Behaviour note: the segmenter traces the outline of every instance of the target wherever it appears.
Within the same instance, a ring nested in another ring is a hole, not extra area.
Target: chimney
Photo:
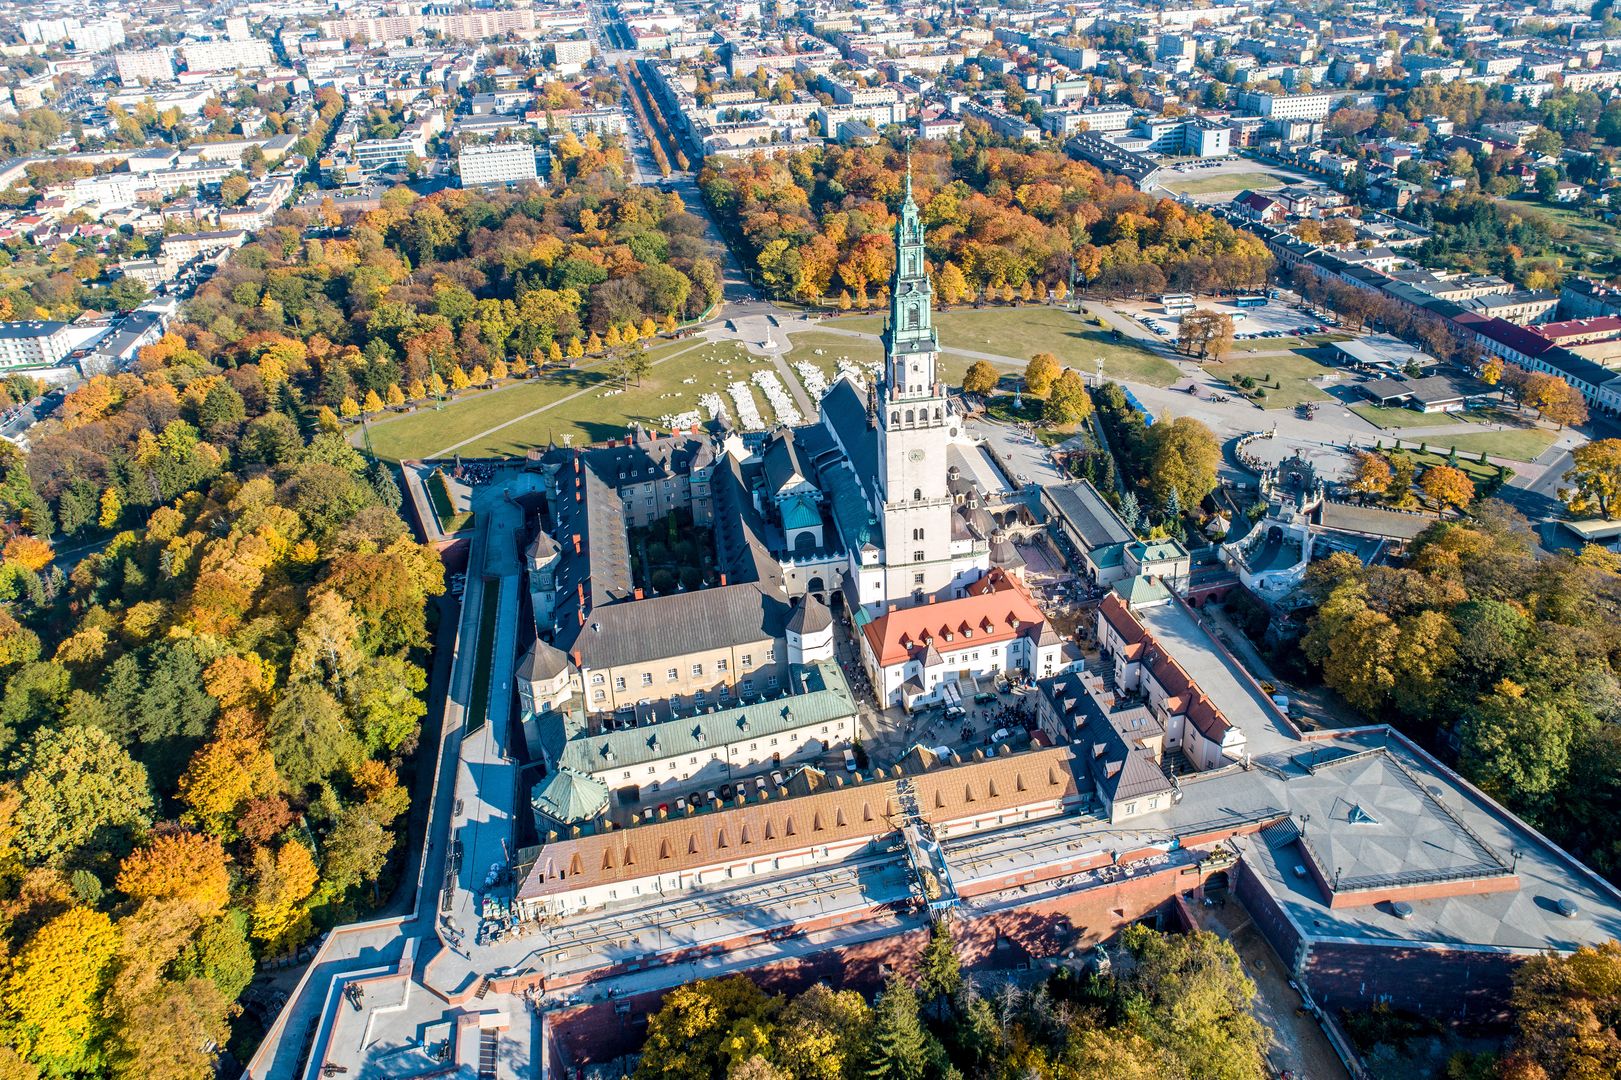
[[[887,606],[887,613],[894,613],[896,610],[896,605],[892,603]]]
[[[937,596],[932,595],[928,597],[928,604],[931,605],[935,604],[937,600]]]
[[[723,587],[727,585],[727,576],[724,572],[719,575],[719,585]]]
[[[633,599],[638,600],[642,600],[644,597],[644,590],[639,587],[633,590]]]
[[[583,655],[579,649],[571,650],[570,657],[575,666],[578,667],[582,665]]]

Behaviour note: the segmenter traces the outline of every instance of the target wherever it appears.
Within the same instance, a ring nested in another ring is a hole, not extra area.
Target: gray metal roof
[[[742,738],[766,737],[844,719],[856,714],[856,704],[837,664],[820,664],[797,670],[804,678],[802,691],[747,705],[716,707],[714,711],[575,738],[566,745],[561,756],[562,766],[589,775],[663,760],[675,755],[704,753]]]
[[[1124,523],[1088,480],[1082,480],[1071,484],[1045,487],[1043,494],[1074,531],[1093,549],[1115,543],[1126,543],[1135,539]]]
[[[790,606],[754,582],[674,593],[596,607],[586,614],[584,623],[565,621],[554,642],[566,653],[579,652],[578,666],[593,669],[609,668],[783,638]]]

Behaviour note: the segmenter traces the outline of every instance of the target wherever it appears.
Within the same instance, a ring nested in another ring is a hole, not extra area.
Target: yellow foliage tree
[[[641,338],[646,339],[655,336],[658,331],[656,326],[652,318],[645,315],[639,327],[639,333]]]
[[[600,354],[603,348],[603,340],[597,333],[593,332],[589,335],[585,347],[587,352],[593,355]]]
[[[497,358],[492,364],[490,370],[490,378],[498,381],[506,379],[509,374],[508,366],[504,360]]]
[[[224,911],[230,899],[230,878],[225,850],[218,839],[195,832],[170,830],[156,833],[148,844],[131,852],[122,862],[115,882],[119,890],[136,900],[169,899],[185,902],[202,919],[214,918]]]
[[[469,382],[474,385],[481,386],[487,383],[490,377],[483,365],[475,363],[468,375]]]
[[[672,333],[677,329],[678,325],[676,318],[673,314],[665,314],[662,324],[663,332]]]
[[[397,383],[391,383],[387,389],[385,399],[387,405],[391,408],[397,408],[404,405],[405,401],[404,395]]]
[[[222,709],[246,708],[257,709],[266,703],[267,696],[274,682],[274,666],[256,654],[241,655],[229,654],[211,661],[204,672],[204,686],[208,693],[219,701]]]
[[[374,389],[368,389],[361,404],[361,408],[364,414],[369,415],[379,412],[383,409],[383,401]]]
[[[359,406],[352,397],[346,396],[341,401],[339,407],[339,414],[342,418],[351,419],[358,416],[360,412]]]
[[[609,348],[614,348],[620,346],[625,342],[619,330],[616,326],[610,325],[602,339],[604,344]]]
[[[558,363],[562,361],[563,357],[563,353],[561,348],[555,340],[548,344],[547,351],[547,360],[552,363]]]
[[[185,818],[215,835],[230,837],[241,810],[250,799],[275,791],[279,784],[272,755],[258,737],[218,738],[200,748],[193,756],[178,785],[179,799],[189,808]]]
[[[446,386],[444,380],[437,372],[432,372],[427,382],[426,389],[427,393],[435,397],[439,397],[444,395],[446,391]]]
[[[122,515],[123,506],[121,497],[116,488],[108,487],[100,496],[98,526],[104,529],[111,529],[116,527]]]
[[[94,1049],[93,1035],[100,1019],[100,1000],[121,940],[109,916],[86,908],[73,908],[46,923],[23,947],[11,965],[2,996],[6,1038],[26,1058],[44,1065],[54,1075],[78,1073]]]
[[[49,564],[52,557],[52,550],[48,541],[33,536],[19,535],[6,542],[3,549],[3,559],[5,564],[37,572],[44,570]]]
[[[467,389],[470,384],[470,380],[466,371],[459,367],[455,367],[451,369],[450,385],[453,392],[458,392]]]
[[[322,404],[317,411],[317,425],[324,432],[337,432],[342,430],[337,414],[328,406]]]
[[[427,388],[423,380],[419,379],[412,379],[406,387],[404,392],[407,399],[412,401],[419,400],[426,396],[427,392]]]
[[[251,908],[252,934],[274,953],[297,945],[309,931],[309,915],[302,902],[312,893],[318,880],[318,873],[310,850],[297,840],[288,840],[273,854],[263,849],[256,853],[254,871],[254,900]]]

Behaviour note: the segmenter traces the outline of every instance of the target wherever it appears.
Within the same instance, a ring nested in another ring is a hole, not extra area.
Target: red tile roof
[[[872,620],[863,629],[870,649],[884,668],[904,661],[931,645],[940,653],[1014,639],[1045,624],[1045,617],[1018,581],[1000,569],[995,569],[968,588],[968,595],[960,598],[888,612]]]

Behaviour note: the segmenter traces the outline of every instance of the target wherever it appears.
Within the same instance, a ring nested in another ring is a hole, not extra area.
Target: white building
[[[164,47],[117,53],[114,58],[118,80],[125,86],[166,82],[174,78],[175,72],[171,49]]]
[[[1065,666],[1063,637],[1055,632],[1029,594],[1015,578],[997,568],[969,587],[965,597],[886,612],[864,625],[860,639],[861,655],[879,700],[886,705],[898,704],[908,709],[937,702],[954,703],[963,697],[962,675],[974,680],[1004,672],[1024,672],[1040,678],[1057,674]]]
[[[0,368],[24,366],[46,366],[56,364],[66,357],[73,347],[73,336],[70,331],[71,324],[57,321],[0,322]]]
[[[234,71],[274,67],[274,59],[270,44],[263,40],[250,39],[244,41],[222,40],[186,43],[179,47],[188,72]]]
[[[513,142],[463,147],[457,156],[461,187],[508,184],[539,180],[535,147],[529,143]]]
[[[1260,116],[1275,120],[1288,119],[1322,120],[1328,116],[1338,101],[1344,100],[1345,95],[1329,93],[1287,94],[1276,94],[1258,91],[1246,91],[1239,95],[1239,108]]]

